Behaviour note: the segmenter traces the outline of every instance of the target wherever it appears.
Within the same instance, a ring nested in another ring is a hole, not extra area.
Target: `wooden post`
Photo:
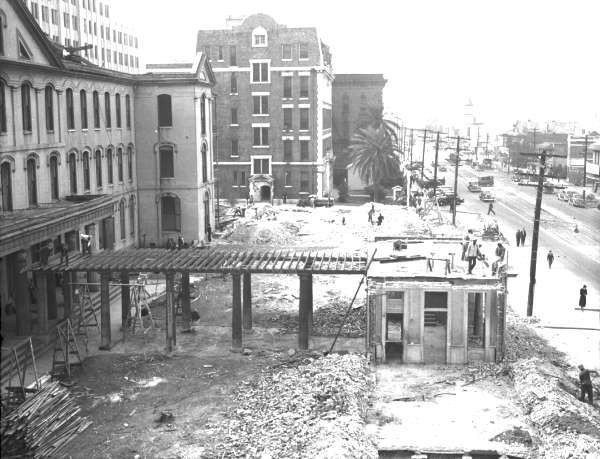
[[[72,313],[73,299],[73,286],[72,284],[75,277],[75,273],[70,271],[66,271],[63,275],[63,295],[64,303],[63,301],[64,314],[64,318],[70,318]]]
[[[31,330],[31,314],[30,312],[31,302],[29,290],[29,278],[26,270],[24,271],[27,266],[27,260],[24,252],[21,252],[17,255],[9,257],[15,260],[15,285],[16,289],[15,296],[16,320],[17,335],[21,336],[30,334]]]
[[[166,330],[166,352],[172,352],[175,344],[175,313],[174,308],[175,304],[174,299],[174,273],[166,273],[166,318],[165,322]]]
[[[241,297],[241,277],[239,273],[232,273],[232,284],[233,288],[232,299],[232,347],[235,349],[241,349],[242,345],[242,320]]]
[[[299,275],[300,279],[299,315],[299,330],[298,343],[299,349],[305,350],[309,349],[312,315],[312,275],[308,274]]]
[[[129,273],[124,271],[120,273],[121,293],[121,327],[123,339],[125,339],[127,331],[128,326],[127,319],[128,321],[129,312],[131,307],[130,298]]]
[[[180,298],[182,310],[183,326],[184,331],[191,331],[191,316],[190,293],[190,281],[189,272],[184,272],[181,276],[181,291]]]
[[[48,319],[53,320],[57,319],[58,314],[57,313],[56,287],[56,278],[54,272],[46,272],[46,293],[47,297]]]
[[[251,272],[244,272],[243,277],[243,328],[246,330],[252,330],[252,309],[251,286]]]
[[[47,333],[48,329],[48,275],[43,272],[36,272],[35,275],[37,289],[36,290],[36,298],[37,320],[40,334]]]
[[[100,276],[100,281],[101,317],[101,341],[100,350],[110,350],[111,346],[111,319],[109,287],[110,273],[108,272],[102,272]]]

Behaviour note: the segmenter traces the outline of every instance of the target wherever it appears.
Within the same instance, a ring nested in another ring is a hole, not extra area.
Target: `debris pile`
[[[65,446],[79,433],[83,432],[92,423],[85,418],[78,416],[80,409],[75,403],[68,389],[61,386],[59,382],[54,382],[48,384],[13,411],[2,417],[0,426],[1,446],[2,457],[58,457]]]
[[[589,457],[600,457],[600,412],[595,408],[578,400],[563,388],[561,381],[570,379],[564,370],[541,359],[533,358],[519,361],[513,364],[515,390],[531,422],[538,430],[542,445],[539,457],[550,458]]]
[[[374,382],[366,359],[357,355],[341,355],[333,354],[323,358],[302,360],[308,363],[275,371],[267,370],[251,380],[242,382],[234,395],[238,405],[227,413],[226,420],[216,425],[209,425],[209,437],[214,440],[206,452],[208,456],[283,457],[331,457],[349,457],[378,458],[377,449],[363,431],[369,395],[373,388]]]

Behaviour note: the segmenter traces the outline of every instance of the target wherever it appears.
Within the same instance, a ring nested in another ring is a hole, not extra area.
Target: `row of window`
[[[259,71],[256,75],[253,73],[251,83],[270,82],[270,78],[268,75],[268,63],[254,63],[253,65],[259,66]],[[283,99],[289,99],[294,97],[293,84],[293,76],[289,75],[282,76],[283,84]],[[310,75],[300,75],[298,87],[299,90],[298,94],[301,99],[309,98],[309,87]],[[230,76],[230,94],[234,95],[238,93],[238,77],[236,73],[232,73]],[[261,77],[262,73],[260,68],[263,65],[267,66],[267,78],[263,81],[254,79],[255,76]]]
[[[253,115],[268,115],[268,105],[266,96],[255,96]],[[294,116],[293,118],[294,109],[290,107],[283,107],[283,131],[294,131]],[[299,131],[309,131],[309,108],[299,108]],[[230,120],[230,125],[239,127],[238,108],[233,106],[230,110],[231,117]],[[261,98],[258,103],[257,98]]]
[[[166,94],[161,94],[157,96],[158,127],[173,127],[172,104],[172,99],[170,95]],[[206,136],[207,126],[207,118],[208,102],[204,93],[200,98],[200,112],[201,134]]]
[[[294,144],[293,140],[285,139],[283,142],[284,161],[293,161],[293,149],[294,151],[293,144]],[[300,157],[300,161],[309,161],[309,140],[299,140]],[[239,157],[239,143],[238,139],[231,139],[231,157]]]
[[[242,170],[232,170],[232,186],[237,188],[242,187],[247,187],[248,183],[246,179],[246,171]],[[300,192],[309,192],[309,172],[305,171],[300,171]],[[288,170],[284,172],[284,187],[293,187],[293,176],[292,171]],[[260,172],[260,165],[255,165],[254,173],[261,173],[268,174],[268,171]],[[255,159],[255,161],[265,161],[263,160]]]
[[[91,152],[85,150],[81,156],[81,172],[83,176],[83,192],[89,192],[91,188],[91,170],[93,165],[97,190],[101,189],[103,185],[103,162],[101,149],[96,149],[92,158]],[[28,206],[38,206],[38,185],[37,169],[39,165],[39,157],[30,154],[26,162],[26,171]],[[9,161],[4,161],[1,166],[2,209],[6,211],[13,210],[12,165]],[[52,153],[48,162],[50,181],[50,196],[53,201],[60,199],[60,161],[58,153]],[[78,180],[77,153],[72,152],[67,155],[67,165],[69,177],[69,188],[70,194],[78,194]],[[107,148],[104,159],[106,164],[106,182],[111,186],[114,182],[114,148]],[[123,149],[120,147],[116,149],[117,182],[124,183]],[[127,149],[127,176],[129,181],[133,182],[133,150],[130,145]]]
[[[294,44],[281,44],[281,59],[285,61],[289,61],[293,60],[294,54],[294,50],[297,49],[297,55],[299,60],[309,60],[309,44],[305,42]],[[215,60],[221,62],[225,62],[225,46],[220,45],[215,47],[207,46],[204,47],[204,52],[211,61]],[[237,66],[237,49],[235,45],[229,45],[229,66]],[[267,44],[266,39],[266,35],[258,34],[254,35],[253,44],[255,46],[264,46]]]
[[[123,66],[134,68],[139,68],[139,57],[116,51],[115,50],[111,51],[110,49],[100,48],[100,59],[103,63],[105,61],[110,64],[114,59],[114,64],[125,65]],[[99,59],[98,46],[94,44],[93,48],[84,50],[85,56],[94,59]],[[70,47],[70,39],[65,38],[65,44]],[[74,47],[78,47],[78,42],[74,40]]]

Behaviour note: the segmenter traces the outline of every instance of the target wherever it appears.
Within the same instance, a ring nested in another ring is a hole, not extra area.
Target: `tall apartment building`
[[[131,27],[120,24],[119,19],[114,16],[111,0],[21,0],[26,4],[32,15],[49,38],[62,46],[75,48],[86,45],[91,45],[90,49],[82,50],[77,53],[93,63],[102,67],[123,72],[138,73],[143,66],[140,62],[140,45],[139,40]]]
[[[351,161],[348,148],[352,137],[358,128],[363,127],[367,123],[371,121],[369,117],[369,110],[383,110],[383,89],[387,81],[382,74],[336,74],[333,83],[333,149],[335,157],[334,170],[334,181],[336,185],[348,180],[348,174],[347,167]]]
[[[316,28],[288,28],[267,15],[257,14],[248,17],[240,24],[224,30],[202,30],[198,32],[197,50],[205,52],[209,56],[216,79],[216,148],[215,167],[218,180],[216,191],[221,199],[244,199],[250,197],[256,201],[268,201],[285,196],[294,199],[312,194],[320,196],[327,195],[332,192],[332,79],[331,57],[328,47],[320,41]]]

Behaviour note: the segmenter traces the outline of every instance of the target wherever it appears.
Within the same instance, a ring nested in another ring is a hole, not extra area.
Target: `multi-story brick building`
[[[78,53],[96,65],[109,69],[132,73],[139,73],[143,66],[140,62],[140,43],[131,26],[121,24],[115,13],[112,0],[22,0],[27,6],[31,12],[33,17],[51,40],[68,48],[75,48],[91,44],[91,48]]]
[[[46,258],[59,259],[60,247],[65,246],[72,257],[80,253],[84,240],[91,240],[91,252],[120,249],[146,243],[164,245],[168,238],[184,233],[186,239],[207,240],[206,229],[213,221],[213,202],[211,161],[213,142],[209,135],[211,88],[215,81],[206,59],[201,54],[189,68],[146,75],[134,75],[101,68],[74,56],[65,56],[46,35],[21,0],[9,0],[0,4],[0,288],[2,334],[26,335],[34,331],[47,332],[53,321],[63,318],[67,312],[61,305],[60,289],[55,288],[59,279],[52,274],[40,273],[34,277],[24,269],[29,264]],[[39,288],[49,291],[47,305],[29,304]],[[166,122],[167,99],[171,124]]]
[[[279,24],[271,17],[261,14],[248,16],[240,25],[224,30],[202,30],[198,32],[197,50],[205,52],[209,57],[216,76],[216,132],[215,169],[218,180],[217,191],[221,199],[245,199],[250,197],[256,201],[268,201],[286,196],[292,199],[312,194],[323,196],[332,192],[332,80],[331,57],[328,47],[321,42],[315,28],[289,28]]]
[[[334,181],[336,185],[347,180],[347,167],[350,162],[348,147],[352,137],[358,128],[363,127],[365,123],[369,122],[369,110],[383,110],[383,91],[386,81],[381,74],[336,74],[333,83],[333,150],[335,158],[334,169]]]

